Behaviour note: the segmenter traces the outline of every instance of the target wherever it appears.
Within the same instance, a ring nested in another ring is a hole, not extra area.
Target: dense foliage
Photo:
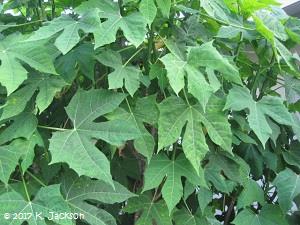
[[[294,50],[300,42],[300,20],[288,16],[274,0],[83,0],[1,0],[0,5],[0,94],[1,98],[0,135],[0,224],[64,225],[79,224],[102,225],[221,225],[300,225],[300,122],[297,114],[300,110],[300,86],[299,57]]]

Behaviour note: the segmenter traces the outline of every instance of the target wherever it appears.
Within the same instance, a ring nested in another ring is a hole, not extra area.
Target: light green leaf
[[[103,64],[114,68],[114,71],[108,75],[109,89],[114,89],[121,88],[124,86],[131,96],[135,95],[134,94],[138,89],[140,85],[140,82],[142,78],[142,74],[141,70],[133,66],[123,65],[122,63],[121,56],[119,53],[111,51],[106,51],[96,56],[97,60]],[[113,62],[109,60],[113,58]]]
[[[9,213],[11,215],[15,213],[20,213],[26,215],[32,215],[30,218],[26,219],[26,216],[22,217],[19,219],[14,220],[12,216],[6,220],[3,219],[1,222],[4,225],[19,225],[26,221],[31,225],[46,225],[46,218],[53,218],[52,222],[62,225],[73,225],[72,219],[64,218],[56,219],[53,215],[57,213],[70,213],[71,211],[60,192],[60,185],[55,184],[50,186],[44,187],[41,188],[32,201],[24,199],[22,195],[15,191],[6,192],[0,196],[0,214],[1,218],[4,218],[5,213]]]
[[[4,39],[0,40],[0,59],[1,63],[0,68],[0,83],[7,88],[7,94],[9,95],[18,88],[21,83],[27,78],[27,71],[22,64],[24,63],[37,70],[45,73],[56,74],[51,57],[48,53],[47,48],[40,42],[24,42],[25,38],[20,34],[16,33],[8,36]]]
[[[171,219],[169,215],[168,210],[166,203],[162,200],[155,202],[154,201],[153,197],[152,197],[148,195],[150,194],[147,193],[143,194],[138,197],[136,197],[129,199],[128,203],[124,209],[123,209],[125,212],[132,213],[142,210],[142,213],[138,220],[137,219],[136,225],[152,225],[153,223],[153,219],[157,224],[158,225],[172,225]]]
[[[197,198],[198,200],[199,206],[201,210],[202,215],[204,214],[205,210],[208,205],[213,199],[213,192],[210,190],[204,187],[201,187],[197,194]]]
[[[78,91],[66,108],[67,113],[73,124],[73,129],[68,130],[61,132],[55,132],[50,141],[49,149],[51,153],[52,157],[51,163],[65,162],[80,175],[84,175],[100,179],[112,185],[112,181],[110,173],[109,162],[103,153],[97,148],[94,145],[93,139],[101,139],[113,145],[119,146],[127,140],[133,139],[138,137],[139,133],[135,126],[125,121],[111,121],[99,123],[92,122],[97,118],[116,109],[123,100],[125,96],[122,94],[115,93],[105,90],[91,90],[89,91]]]
[[[22,113],[12,119],[14,121],[11,125],[1,132],[0,137],[0,145],[1,145],[7,142],[20,137],[27,139],[28,139],[32,136],[36,129],[38,121],[37,120],[36,116],[30,113]]]
[[[48,38],[60,32],[60,35],[56,38],[55,45],[63,54],[67,53],[80,41],[80,37],[78,33],[81,29],[82,30],[87,33],[92,32],[98,27],[100,23],[100,19],[96,10],[90,10],[90,12],[82,15],[80,19],[76,20],[67,15],[63,15],[49,22],[48,22],[32,35],[27,41],[34,41]]]
[[[166,176],[166,180],[162,189],[162,194],[165,201],[168,207],[170,213],[183,196],[183,188],[181,180],[181,177],[185,177],[193,184],[197,185],[206,186],[206,184],[203,179],[203,174],[199,177],[194,170],[189,162],[181,155],[175,160],[170,160],[163,154],[158,154],[152,158],[148,167],[145,173],[145,182],[143,192],[159,186],[159,185]]]
[[[170,11],[171,7],[171,2],[172,4],[171,0],[156,0],[157,5],[161,12],[164,17],[169,18]]]
[[[176,225],[221,225],[221,223],[216,219],[212,217],[212,218],[206,216],[202,216],[200,212],[198,210],[194,215],[185,209],[181,209],[181,210],[175,212],[173,217]]]
[[[147,22],[141,13],[137,12],[132,13],[126,16],[121,16],[119,7],[118,3],[107,0],[100,1],[96,0],[90,0],[83,3],[78,7],[74,10],[79,14],[88,13],[92,10],[97,9],[99,13],[100,18],[108,19],[102,23],[93,31],[95,39],[95,48],[101,47],[106,44],[110,44],[116,40],[116,34],[119,29],[121,29],[128,41],[137,47],[144,41],[147,30],[146,31],[146,26]]]
[[[292,126],[294,122],[291,115],[283,104],[283,100],[278,97],[268,96],[264,96],[261,100],[257,102],[253,100],[248,89],[238,86],[234,86],[229,92],[227,97],[227,101],[224,109],[231,109],[237,111],[245,109],[249,109],[248,121],[251,128],[264,146],[266,142],[272,135],[272,130],[267,120],[267,116],[271,118],[280,124]]]
[[[142,0],[140,4],[139,9],[145,19],[150,26],[156,16],[157,10],[156,6],[154,2],[154,0]]]
[[[153,136],[149,133],[145,127],[144,123],[152,124],[156,124],[158,119],[158,113],[159,115],[158,109],[156,103],[156,95],[151,95],[153,96],[149,96],[142,98],[138,99],[134,108],[130,106],[129,112],[125,110],[119,109],[112,113],[107,116],[108,119],[120,119],[128,121],[131,125],[132,123],[140,133],[140,137],[134,140],[134,145],[136,150],[147,158],[148,162],[149,162],[153,154],[155,143]]]
[[[224,78],[235,83],[240,84],[241,84],[241,79],[239,75],[239,73],[236,67],[231,64],[225,57],[221,55],[213,45],[212,46],[213,42],[208,42],[198,47],[192,47],[189,52],[188,59],[189,64],[198,67],[204,67],[219,71],[221,73],[224,75]]]
[[[250,205],[255,202],[259,202],[260,204],[264,204],[264,193],[260,186],[253,180],[251,179],[249,179],[243,184],[244,188],[237,200],[237,207],[238,209],[243,208]]]
[[[29,85],[31,88],[39,91],[36,97],[36,104],[39,110],[39,113],[43,112],[51,103],[56,93],[60,91],[63,87],[67,85],[67,84],[61,77],[57,76],[41,74],[36,74],[29,76],[29,79],[24,82],[24,84]]]
[[[205,127],[211,140],[222,147],[225,151],[231,151],[232,136],[229,123],[226,116],[222,111],[223,101],[217,97],[213,96],[207,104],[207,110],[205,113],[199,104],[193,105],[188,105],[180,98],[174,97],[170,97],[164,100],[159,106],[160,115],[158,123],[158,150],[173,144],[181,136],[182,130],[187,122],[187,127],[183,139],[183,150],[186,156],[190,161],[196,170],[197,172],[199,170],[200,162],[209,150],[205,140],[205,135],[203,132],[203,127]]]
[[[277,176],[273,182],[273,183],[277,188],[278,195],[278,199],[280,206],[284,213],[291,209],[293,199],[299,195],[300,193],[300,175],[299,175],[295,173],[291,170],[287,168],[285,170],[280,172]]]
[[[114,181],[114,185],[115,189],[112,189],[110,185],[98,180],[93,180],[89,178],[85,177],[78,177],[75,173],[66,173],[63,179],[61,187],[66,203],[70,208],[74,212],[81,213],[85,216],[83,220],[87,222],[91,225],[116,225],[115,218],[106,211],[86,202],[87,200],[92,201],[97,201],[108,204],[120,203],[130,198],[136,196],[130,192],[124,187],[120,184]]]
[[[259,214],[257,214],[253,213],[250,209],[245,209],[237,215],[233,222],[233,224],[238,225],[261,225],[259,224],[266,225],[286,225],[288,224],[285,218],[285,216],[277,205],[265,205],[262,209]]]

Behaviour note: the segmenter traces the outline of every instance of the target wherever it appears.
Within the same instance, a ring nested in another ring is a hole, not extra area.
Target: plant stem
[[[44,187],[48,186],[47,185],[34,175],[29,171],[26,171],[26,173],[39,183],[41,185]]]
[[[27,188],[26,181],[25,181],[21,165],[19,162],[19,168],[21,175],[23,185],[25,192],[28,202],[30,202],[31,201],[29,193]]]
[[[46,126],[38,125],[38,128],[46,129],[50,130],[61,131],[66,131],[69,129],[59,128]]]
[[[143,47],[139,49],[124,63],[123,67],[125,67],[136,55],[144,49],[144,47]]]
[[[36,23],[42,22],[45,20],[37,20],[35,21],[30,22],[19,24],[12,24],[4,25],[0,25],[0,29],[2,27],[19,27],[29,25]]]

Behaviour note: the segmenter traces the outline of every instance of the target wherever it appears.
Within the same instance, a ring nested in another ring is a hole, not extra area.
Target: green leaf
[[[277,188],[278,195],[278,199],[280,206],[284,213],[291,209],[293,199],[299,195],[300,193],[300,175],[299,175],[295,173],[291,170],[287,168],[285,170],[280,172],[276,177],[273,183]]]
[[[170,53],[159,59],[164,63],[168,73],[167,74],[170,84],[174,91],[177,95],[184,88],[185,84],[184,77],[187,76],[188,84],[188,90],[193,96],[197,98],[204,109],[212,94],[219,89],[218,80],[212,71],[216,70],[224,74],[224,77],[229,80],[240,84],[241,82],[239,75],[238,70],[233,66],[212,46],[212,41],[204,44],[199,47],[192,47],[189,51],[187,56],[187,60],[182,59],[181,57],[175,54]],[[206,67],[208,74],[208,79],[211,84],[207,82],[205,77],[199,69],[199,67]]]
[[[157,10],[156,6],[154,2],[154,0],[142,0],[139,6],[139,9],[145,19],[150,26],[156,16]]]
[[[66,203],[70,208],[73,212],[82,213],[84,216],[84,221],[88,222],[91,225],[116,225],[115,218],[106,211],[86,202],[89,201],[97,201],[108,204],[119,203],[123,202],[129,198],[136,196],[120,184],[114,181],[114,185],[115,189],[112,189],[110,185],[98,180],[93,180],[89,178],[85,177],[79,177],[73,173],[66,173],[63,180],[61,187],[62,192],[64,196]]]
[[[162,189],[162,195],[168,207],[170,213],[183,196],[183,189],[181,181],[181,177],[185,177],[193,184],[197,185],[206,186],[206,184],[203,179],[203,176],[198,176],[195,171],[192,167],[190,163],[181,155],[175,160],[170,160],[163,154],[158,154],[152,158],[148,167],[145,173],[145,182],[144,186],[143,191],[146,191],[158,187],[166,176],[166,180]]]
[[[47,49],[42,42],[29,42],[25,41],[25,37],[20,34],[16,33],[17,34],[12,34],[3,39],[0,40],[0,58],[1,62],[0,69],[0,83],[7,88],[7,94],[9,95],[18,88],[21,83],[27,78],[27,70],[23,67],[23,63],[24,63],[37,70],[45,73],[56,74],[51,57],[48,53]]]
[[[142,72],[137,68],[133,66],[123,65],[121,56],[119,53],[111,51],[107,51],[103,53],[98,55],[97,56],[97,60],[103,64],[114,68],[114,71],[108,75],[109,89],[114,89],[121,88],[124,86],[131,96],[135,95],[134,94],[138,89],[140,85],[140,82],[142,78]],[[106,60],[111,58],[114,58],[113,65],[110,60]]]
[[[28,77],[30,78],[23,83],[30,86],[30,88],[35,89],[39,91],[36,97],[36,104],[38,108],[40,113],[44,111],[51,103],[53,99],[57,92],[59,92],[63,87],[67,85],[67,84],[61,77],[57,76],[41,74],[35,74]]]
[[[138,137],[139,133],[133,125],[125,121],[111,121],[99,123],[92,122],[97,118],[116,109],[123,100],[125,96],[122,94],[115,93],[105,90],[91,90],[89,91],[78,91],[66,108],[67,113],[73,124],[73,129],[68,130],[61,132],[55,132],[50,141],[49,149],[51,153],[52,157],[51,163],[65,162],[80,175],[85,175],[103,180],[112,185],[112,181],[110,173],[109,162],[103,153],[99,149],[94,146],[93,139],[101,139],[113,145],[119,146],[127,140],[133,139]]]
[[[174,143],[181,135],[183,127],[186,125],[185,132],[183,136],[183,150],[186,156],[190,161],[196,170],[197,172],[199,170],[200,162],[209,150],[205,140],[205,135],[203,131],[204,126],[209,136],[213,142],[220,146],[227,151],[231,151],[231,142],[232,136],[229,124],[225,115],[222,111],[223,101],[218,98],[213,96],[208,103],[206,112],[205,113],[199,104],[191,105],[186,104],[181,98],[175,97],[170,97],[164,100],[159,106],[160,114],[158,124],[158,149],[161,149]]]
[[[1,132],[0,137],[0,145],[1,145],[7,142],[20,137],[27,139],[28,139],[32,136],[36,129],[38,121],[37,120],[36,116],[30,113],[22,113],[17,116],[13,118],[13,123],[3,131]]]
[[[242,87],[234,86],[229,92],[227,97],[227,101],[224,109],[231,109],[237,111],[245,109],[249,109],[248,121],[251,128],[264,146],[267,141],[272,135],[272,130],[267,120],[267,116],[271,118],[280,124],[292,126],[294,122],[291,115],[283,104],[283,100],[278,97],[269,96],[265,96],[257,102],[253,100],[248,89]]]
[[[153,96],[149,96],[142,98],[138,99],[134,108],[130,106],[129,111],[122,110],[120,109],[107,116],[108,119],[120,119],[125,120],[134,125],[139,132],[140,133],[140,137],[134,140],[134,146],[137,151],[146,157],[149,163],[154,151],[155,142],[153,137],[148,131],[145,127],[144,122],[152,125],[157,123],[158,117],[159,112],[156,103],[156,95],[151,95]]]
[[[238,216],[234,219],[233,224],[238,225],[257,225],[261,224],[266,225],[286,225],[288,224],[285,218],[285,216],[281,211],[279,207],[275,205],[265,205],[262,209],[259,214],[257,214],[253,213],[250,209],[245,209],[237,215]]]
[[[49,38],[58,33],[61,34],[56,38],[55,42],[55,46],[64,54],[68,53],[80,40],[80,35],[77,33],[81,30],[87,33],[93,32],[100,24],[100,19],[96,10],[91,10],[90,12],[85,14],[81,15],[80,19],[76,20],[71,17],[67,15],[61,15],[60,17],[56,18],[50,22],[48,22],[32,35],[27,41],[35,41]]]
[[[188,59],[189,64],[198,67],[205,67],[214,70],[218,71],[225,76],[223,77],[228,80],[238,84],[242,84],[237,68],[228,61],[225,57],[221,55],[213,45],[213,42],[208,42],[198,47],[192,47],[189,52]]]
[[[88,14],[91,10],[97,9],[99,13],[100,18],[107,19],[107,20],[97,26],[94,31],[95,43],[95,48],[101,47],[101,46],[112,43],[116,40],[116,33],[120,28],[123,32],[127,40],[137,47],[143,42],[146,34],[146,26],[147,22],[141,13],[137,12],[132,13],[126,16],[121,16],[118,4],[114,2],[107,0],[100,1],[96,0],[90,0],[83,3],[78,7],[74,10],[79,14],[86,13]]]
[[[157,5],[161,12],[164,17],[169,18],[170,11],[171,7],[171,2],[172,4],[171,0],[156,0]]]
[[[144,193],[138,197],[130,198],[126,206],[123,210],[126,212],[130,213],[134,213],[138,211],[142,210],[142,214],[141,215],[138,219],[136,223],[136,225],[152,225],[154,220],[158,225],[172,225],[171,219],[169,216],[168,209],[166,203],[162,200],[155,202],[154,203],[154,198],[150,196],[149,195],[148,193]]]
[[[243,184],[244,188],[243,191],[241,193],[238,198],[237,203],[237,207],[238,209],[243,208],[250,205],[255,202],[259,202],[260,204],[264,204],[264,193],[262,189],[260,187],[254,180],[250,179],[249,179]]]
[[[206,216],[202,216],[200,212],[199,211],[194,215],[192,214],[188,211],[184,209],[182,209],[180,210],[175,212],[174,215],[174,220],[176,225],[219,225],[221,224],[217,219],[208,217]]]
[[[15,191],[6,192],[0,196],[0,204],[1,202],[0,211],[0,215],[3,219],[6,212],[12,216],[10,218],[1,222],[4,225],[8,224],[13,225],[18,225],[23,223],[21,222],[27,221],[30,225],[33,224],[46,225],[46,218],[53,218],[53,222],[63,225],[73,225],[72,220],[65,218],[56,219],[53,215],[59,213],[70,213],[71,211],[60,192],[60,185],[57,184],[41,188],[32,201],[24,199],[22,195]],[[33,215],[27,219],[21,217],[21,219],[13,220],[13,215],[14,213],[18,214],[19,213],[26,215]]]
[[[205,210],[208,205],[213,199],[213,192],[210,190],[206,188],[202,187],[201,187],[197,194],[197,198],[198,200],[199,206],[201,210],[202,215],[204,214]]]

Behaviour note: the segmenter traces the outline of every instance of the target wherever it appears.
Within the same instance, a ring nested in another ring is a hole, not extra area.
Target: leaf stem
[[[19,162],[19,168],[21,175],[23,185],[25,192],[28,202],[30,202],[31,201],[29,193],[27,188],[26,181],[25,181],[21,165]]]
[[[186,93],[185,89],[183,89],[184,96],[186,100],[188,105],[191,106]]]
[[[44,187],[48,186],[47,185],[34,175],[29,171],[27,171],[25,172],[29,175],[41,185]]]
[[[19,27],[33,24],[45,21],[43,20],[37,20],[29,22],[25,23],[19,24],[14,24],[8,25],[10,24],[6,25],[0,25],[0,29],[2,27]]]
[[[50,130],[61,131],[67,131],[68,129],[63,128],[59,128],[46,126],[38,125],[38,128],[46,129]]]
[[[123,67],[125,67],[136,55],[144,49],[144,47],[141,48],[134,53],[124,64]]]

